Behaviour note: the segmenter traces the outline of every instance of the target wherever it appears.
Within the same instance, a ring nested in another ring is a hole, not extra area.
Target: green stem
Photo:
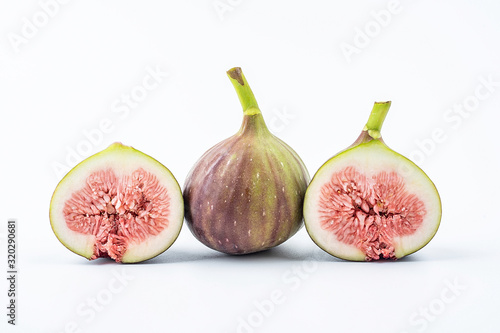
[[[261,114],[256,100],[254,95],[245,78],[240,67],[236,67],[227,71],[227,74],[236,91],[243,109],[244,115],[250,115]]]
[[[375,102],[375,103],[369,118],[364,128],[364,131],[367,131],[370,136],[374,139],[377,139],[381,137],[381,129],[386,116],[389,110],[391,104],[390,100],[386,102]]]

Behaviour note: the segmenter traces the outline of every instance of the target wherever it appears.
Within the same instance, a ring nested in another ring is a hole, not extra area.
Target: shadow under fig
[[[179,249],[170,249],[156,257],[143,262],[142,264],[160,264],[177,263],[203,261],[207,261],[208,260],[223,263],[228,263],[232,262],[237,263],[262,263],[287,260],[292,261],[299,261],[311,259],[307,253],[295,250],[292,251],[281,245],[274,248],[259,252],[241,255],[232,255],[219,252],[208,248],[197,251],[187,251]]]
[[[278,246],[267,250],[254,253],[239,255],[232,255],[223,253],[207,248],[196,251],[183,251],[179,249],[170,249],[158,256],[142,263],[145,264],[163,264],[202,261],[208,260],[223,263],[263,263],[289,261],[308,261],[308,260],[341,262],[345,261],[334,257],[330,255],[313,245],[307,248],[298,248],[288,244],[282,244]]]

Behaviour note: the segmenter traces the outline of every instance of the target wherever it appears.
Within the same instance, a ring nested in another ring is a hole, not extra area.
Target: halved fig
[[[50,206],[50,220],[53,231],[62,244],[75,253],[92,260],[101,257],[108,257],[118,262],[129,263],[144,261],[158,255],[170,247],[180,233],[183,221],[183,200],[180,186],[170,171],[155,159],[131,147],[115,143],[104,150],[86,159],[72,169],[58,184],[53,194]]]
[[[435,185],[419,167],[408,159],[390,149],[383,141],[380,132],[382,125],[390,106],[390,102],[375,103],[375,105],[366,126],[354,144],[330,159],[317,171],[306,192],[304,203],[304,218],[306,228],[310,236],[317,245],[330,254],[342,259],[358,261],[369,261],[381,259],[397,259],[421,249],[431,240],[437,231],[441,218],[441,201]]]

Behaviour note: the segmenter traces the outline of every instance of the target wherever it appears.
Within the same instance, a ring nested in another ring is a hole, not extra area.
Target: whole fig
[[[237,93],[243,108],[243,120],[240,130],[234,135],[212,147],[198,160],[188,175],[183,192],[187,225],[195,237],[208,247],[229,254],[246,254],[265,250],[281,244],[297,232],[303,226],[303,202],[306,189],[310,178],[303,162],[294,150],[271,133],[265,123],[254,96],[240,68],[231,68],[227,73]]]

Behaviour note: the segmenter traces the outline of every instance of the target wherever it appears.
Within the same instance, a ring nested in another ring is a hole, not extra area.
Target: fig
[[[184,197],[186,222],[190,230],[197,239],[210,248],[229,254],[246,254],[265,250],[281,244],[297,232],[303,225],[303,199],[310,178],[305,165],[295,151],[269,131],[253,94],[240,67],[230,69],[227,73],[237,93],[243,109],[243,121],[239,131],[206,151],[195,164],[188,174],[183,192]]]
[[[412,161],[390,149],[382,139],[381,128],[392,102],[376,102],[366,125],[356,141],[351,146],[332,157],[316,172],[306,192],[304,203],[304,217],[306,229],[314,242],[325,251],[338,258],[355,261],[369,261],[383,259],[397,259],[417,251],[426,245],[434,236],[439,226],[441,218],[441,201],[436,187],[426,174]]]
[[[179,234],[182,226],[184,209],[181,188],[170,171],[155,159],[131,147],[118,143],[113,143],[106,149],[86,159],[73,168],[58,184],[53,194],[50,205],[50,220],[53,231],[62,244],[75,253],[91,260],[101,257],[109,257],[117,262],[130,263],[144,261],[160,254],[170,247]]]

